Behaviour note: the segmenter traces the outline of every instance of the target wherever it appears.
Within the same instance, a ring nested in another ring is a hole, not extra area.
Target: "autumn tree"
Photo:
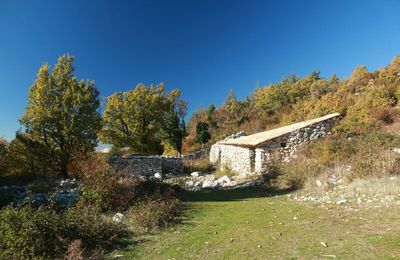
[[[73,64],[74,58],[69,55],[64,55],[58,58],[57,63],[51,73],[48,64],[43,65],[37,74],[37,78],[29,91],[28,103],[24,114],[20,121],[25,127],[26,131],[33,143],[37,143],[37,146],[45,147],[50,155],[48,159],[55,163],[58,170],[64,177],[68,177],[68,164],[72,161],[74,154],[84,154],[93,151],[98,142],[97,135],[101,127],[101,116],[98,111],[100,103],[98,98],[99,92],[94,85],[93,81],[85,80],[79,80],[73,75],[74,69]]]
[[[172,141],[177,149],[180,149],[179,140],[182,132],[175,129],[178,119],[183,117],[185,112],[186,103],[180,100],[180,90],[176,89],[166,94],[165,89],[163,84],[148,87],[142,84],[138,84],[135,89],[113,94],[109,97],[103,118],[104,122],[104,128],[101,134],[101,140],[105,143],[112,144],[115,148],[129,147],[136,152],[146,154],[160,154],[164,151],[161,142],[165,139]],[[166,130],[167,125],[173,129]],[[168,114],[172,112],[178,114]],[[165,131],[169,132],[166,135]],[[172,136],[175,134],[179,136]]]

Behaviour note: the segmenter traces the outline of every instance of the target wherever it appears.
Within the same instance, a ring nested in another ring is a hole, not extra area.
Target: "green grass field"
[[[289,199],[284,192],[276,193],[261,190],[257,191],[242,190],[238,191],[189,193],[185,196],[184,209],[181,223],[169,229],[135,237],[133,246],[110,254],[110,259],[118,254],[123,255],[122,259],[269,259],[273,258],[286,259],[384,259],[400,258],[400,206],[357,208],[348,211],[343,205],[326,206],[316,205],[297,202]]]

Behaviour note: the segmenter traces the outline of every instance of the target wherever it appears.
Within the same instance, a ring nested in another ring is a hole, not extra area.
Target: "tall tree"
[[[106,109],[105,108],[103,119],[105,124],[101,136],[102,141],[113,145],[118,148],[126,147],[130,147],[136,152],[147,154],[160,154],[164,151],[161,142],[165,136],[163,132],[166,121],[167,115],[173,108],[179,115],[183,116],[185,112],[186,104],[179,99],[180,95],[180,91],[176,89],[166,94],[165,93],[163,84],[148,87],[142,84],[138,84],[135,89],[120,93],[116,93],[109,97]]]
[[[187,133],[186,132],[186,128],[185,123],[183,119],[179,114],[175,107],[171,106],[170,110],[166,115],[164,122],[161,136],[165,140],[180,154],[182,153],[182,144],[183,140]]]
[[[2,176],[4,174],[5,170],[5,157],[7,148],[7,144],[8,145],[6,140],[2,138],[0,138],[0,176]]]
[[[99,92],[94,85],[94,81],[84,80],[78,81],[73,74],[74,70],[73,64],[74,58],[69,55],[64,55],[58,58],[57,63],[50,74],[48,64],[43,65],[40,69],[36,80],[29,90],[28,104],[24,114],[20,121],[26,127],[26,132],[34,142],[38,142],[44,145],[52,155],[52,160],[54,160],[61,174],[66,177],[68,176],[68,165],[76,154],[83,154],[94,150],[98,142],[97,135],[101,127],[101,116],[98,111],[100,104],[98,97]]]
[[[196,126],[196,139],[197,143],[202,144],[204,144],[208,142],[211,138],[211,136],[209,132],[209,124],[206,122],[199,122]]]

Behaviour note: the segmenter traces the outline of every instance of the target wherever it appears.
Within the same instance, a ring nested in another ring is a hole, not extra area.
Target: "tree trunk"
[[[65,155],[63,156],[62,156],[60,164],[60,171],[62,172],[60,172],[63,178],[68,178],[68,167],[69,159],[69,155]]]

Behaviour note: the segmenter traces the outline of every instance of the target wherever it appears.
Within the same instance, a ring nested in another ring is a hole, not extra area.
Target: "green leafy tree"
[[[170,110],[170,112],[166,113],[166,115],[163,126],[162,133],[162,139],[165,140],[180,154],[182,153],[182,143],[185,136],[187,135],[186,130],[185,122],[181,116],[179,116],[178,112],[174,106],[172,106]]]
[[[185,112],[186,103],[179,100],[180,92],[177,88],[166,94],[165,93],[163,84],[148,87],[142,84],[138,84],[135,89],[120,93],[116,93],[110,96],[103,116],[104,128],[101,134],[101,140],[105,143],[112,144],[115,148],[129,147],[136,152],[146,154],[161,154],[163,151],[162,142],[166,135],[164,130],[166,124],[173,124],[172,121],[176,120],[173,115],[167,116],[174,109],[182,117]],[[170,138],[175,140],[180,138],[172,137],[175,134],[167,133]],[[170,122],[166,123],[167,119],[171,119]]]
[[[0,138],[0,176],[4,175],[5,171],[5,158],[8,144],[6,140],[2,138]]]
[[[216,106],[213,104],[211,104],[207,109],[206,113],[207,115],[207,119],[210,121],[212,121],[212,116],[216,109]]]
[[[208,142],[211,138],[211,136],[209,132],[209,124],[205,122],[199,122],[196,126],[196,139],[197,143],[202,144],[204,144]]]
[[[99,92],[94,85],[94,81],[78,81],[73,74],[74,70],[73,64],[74,58],[69,55],[64,55],[58,58],[57,63],[51,73],[47,64],[43,65],[40,69],[36,80],[29,90],[28,104],[24,114],[20,121],[25,127],[27,133],[32,141],[46,148],[51,156],[48,159],[54,162],[59,172],[66,177],[68,176],[68,166],[72,161],[75,154],[84,154],[93,151],[98,142],[97,135],[101,127],[101,115],[97,112],[100,104],[98,97]]]

